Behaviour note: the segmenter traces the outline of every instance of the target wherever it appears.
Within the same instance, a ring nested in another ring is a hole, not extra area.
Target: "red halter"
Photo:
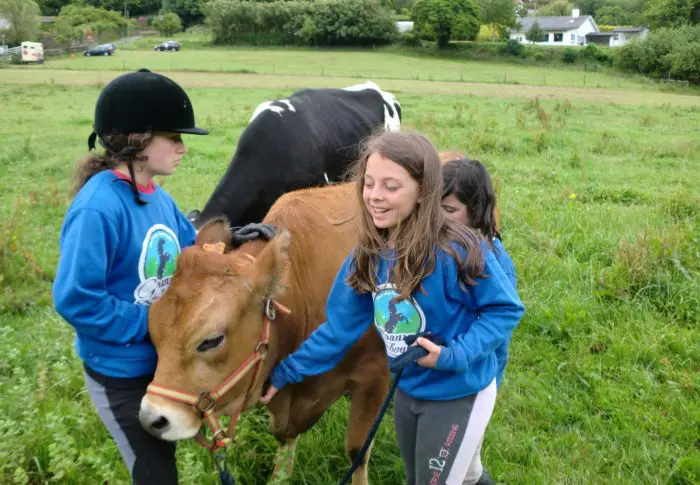
[[[177,390],[154,384],[150,384],[147,389],[147,393],[174,401],[192,405],[200,414],[212,433],[212,440],[208,439],[200,430],[194,438],[198,443],[212,452],[224,447],[233,441],[235,430],[235,426],[250,396],[256,382],[262,362],[266,355],[268,349],[271,321],[276,319],[276,309],[286,314],[290,313],[289,309],[270,298],[266,298],[260,338],[253,353],[218,386],[209,392],[203,392],[198,395]],[[220,400],[252,370],[252,377],[245,394],[244,399],[230,421],[227,432],[225,432],[216,413],[216,407]]]

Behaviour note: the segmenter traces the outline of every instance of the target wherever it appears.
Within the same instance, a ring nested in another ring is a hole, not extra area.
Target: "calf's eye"
[[[223,343],[224,337],[223,335],[219,335],[219,336],[211,338],[206,339],[199,344],[197,348],[198,352],[203,352],[219,347]]]

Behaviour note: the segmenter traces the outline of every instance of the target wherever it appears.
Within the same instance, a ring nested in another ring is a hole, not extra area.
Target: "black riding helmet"
[[[155,131],[202,135],[208,134],[207,130],[195,126],[194,115],[191,103],[185,91],[176,83],[167,77],[144,68],[134,72],[122,75],[108,83],[99,95],[96,105],[93,132],[88,139],[89,150],[94,149],[97,135],[104,141],[104,136],[113,133],[140,133]],[[132,189],[138,202],[142,203],[135,185],[132,162],[127,162],[132,181]]]

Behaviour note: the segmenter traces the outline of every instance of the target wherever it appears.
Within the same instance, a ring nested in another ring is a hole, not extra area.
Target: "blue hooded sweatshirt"
[[[398,294],[391,283],[378,280],[378,291],[371,293],[358,293],[346,284],[352,263],[352,254],[346,259],[336,277],[328,298],[326,308],[327,321],[315,330],[301,346],[277,365],[270,377],[272,385],[279,389],[290,383],[300,383],[305,376],[321,374],[335,367],[351,347],[373,323],[383,340],[389,357],[396,357],[408,349],[403,338],[424,331],[429,331],[445,339],[447,346],[443,348],[435,369],[423,368],[414,363],[404,370],[399,386],[403,392],[416,399],[437,400],[451,400],[474,394],[486,388],[497,376],[498,363],[495,351],[507,341],[524,312],[524,307],[508,277],[501,268],[493,251],[484,246],[485,272],[489,277],[478,279],[475,286],[463,286],[458,277],[458,267],[453,256],[438,248],[435,268],[422,282],[423,292],[419,290],[411,298],[400,301],[393,300]],[[388,254],[380,257],[378,275],[389,275]],[[464,250],[456,249],[459,255],[464,256]]]
[[[147,205],[137,205],[129,184],[112,172],[107,170],[94,175],[76,195],[66,215],[60,235],[60,259],[53,287],[54,304],[58,313],[76,329],[76,352],[88,367],[106,376],[122,378],[138,377],[153,374],[156,364],[156,352],[148,336],[148,306],[167,289],[180,251],[194,242],[195,230],[166,192],[156,185],[152,191],[139,194]]]
[[[517,283],[514,265],[511,258],[504,248],[500,239],[494,239],[493,244],[498,262],[513,286],[513,288],[517,290]],[[497,386],[500,389],[504,373],[509,357],[509,346],[512,335],[509,335],[505,343],[496,349],[496,355],[498,363]]]

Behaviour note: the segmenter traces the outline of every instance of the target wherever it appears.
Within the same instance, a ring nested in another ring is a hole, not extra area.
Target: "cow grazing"
[[[169,290],[150,307],[149,331],[159,357],[152,388],[159,386],[183,392],[196,398],[203,392],[214,389],[255,350],[264,328],[264,301],[274,299],[292,311],[288,315],[279,313],[271,323],[270,343],[256,380],[249,373],[216,403],[216,413],[236,416],[237,410],[257,403],[268,375],[278,362],[297,348],[325,318],[325,303],[337,271],[356,242],[357,202],[353,184],[342,184],[284,194],[272,207],[264,222],[280,228],[272,241],[254,240],[232,250],[227,221],[217,220],[205,224],[199,231],[195,245],[182,251]],[[311,427],[337,398],[346,393],[351,395],[351,409],[345,448],[352,459],[360,449],[388,389],[390,380],[383,343],[371,328],[354,346],[335,370],[283,388],[269,404],[272,431],[281,443],[293,446],[297,436]],[[155,435],[169,441],[194,437],[202,423],[201,415],[192,406],[149,392],[141,404],[140,419],[145,428]],[[367,484],[367,459],[353,476],[353,485]],[[228,247],[222,254],[208,249],[221,241]]]
[[[261,220],[278,197],[293,190],[342,181],[349,165],[356,160],[358,143],[379,127],[389,130],[400,130],[401,106],[391,93],[383,91],[374,82],[367,82],[342,89],[305,89],[294,93],[289,98],[262,103],[257,107],[239,140],[236,150],[227,170],[199,215],[192,217],[197,228],[211,218],[224,215],[234,227]]]

